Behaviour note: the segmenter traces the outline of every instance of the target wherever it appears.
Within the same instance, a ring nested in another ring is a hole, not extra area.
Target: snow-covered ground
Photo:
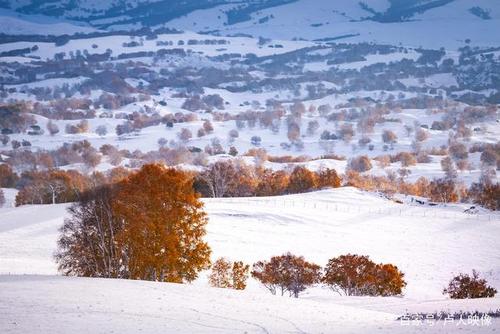
[[[406,312],[422,312],[472,310],[488,311],[500,307],[500,298],[465,301],[451,301],[441,294],[442,289],[455,274],[476,269],[496,288],[500,289],[500,215],[484,210],[476,215],[465,214],[463,205],[432,207],[412,204],[410,199],[405,199],[406,204],[398,204],[374,194],[347,187],[305,194],[274,197],[250,198],[203,199],[209,218],[207,241],[213,249],[212,259],[222,256],[251,263],[290,251],[323,266],[329,258],[348,253],[367,254],[375,261],[396,264],[404,273],[408,283],[404,297],[384,298],[361,298],[341,297],[332,291],[320,286],[307,290],[298,300],[273,296],[251,278],[247,290],[240,292],[209,288],[205,272],[191,285],[182,285],[132,281],[67,278],[57,277],[57,268],[52,257],[67,205],[42,205],[0,209],[0,273],[7,276],[0,276],[0,327],[5,332],[28,333],[35,329],[39,332],[64,333],[78,327],[83,332],[153,332],[161,329],[168,332],[225,332],[306,333],[426,332],[449,333],[461,330],[473,333],[486,333],[500,329],[500,322],[496,320],[489,326],[457,325],[446,327],[440,322],[434,325],[406,326],[395,319]],[[23,274],[48,276],[18,276]]]
[[[136,281],[78,278],[66,278],[51,276],[0,276],[0,328],[3,333],[49,333],[53,334],[78,333],[245,333],[453,333],[457,332],[472,333],[493,333],[500,328],[500,322],[494,319],[489,326],[458,325],[458,320],[452,323],[435,322],[433,326],[426,324],[416,325],[395,320],[406,307],[417,307],[419,311],[439,308],[452,309],[476,308],[480,304],[484,310],[498,306],[498,299],[475,301],[435,301],[416,304],[409,302],[396,300],[397,308],[393,305],[389,308],[369,298],[359,298],[347,306],[342,297],[335,300],[307,299],[295,299],[245,291],[235,291],[186,285]],[[390,299],[387,304],[393,304],[394,300]]]

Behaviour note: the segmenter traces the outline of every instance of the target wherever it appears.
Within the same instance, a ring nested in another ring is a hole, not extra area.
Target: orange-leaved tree
[[[202,208],[202,204],[192,186],[192,177],[187,173],[157,165],[144,165],[142,169],[113,185],[108,184],[88,191],[80,196],[80,201],[72,205],[70,209],[71,217],[65,220],[59,240],[59,247],[56,257],[61,271],[67,275],[123,278],[175,282],[193,281],[199,271],[209,266],[210,248],[203,240],[207,218]]]
[[[210,263],[210,248],[202,239],[206,232],[205,227],[207,220],[206,214],[202,209],[203,205],[194,191],[192,185],[192,179],[184,172],[156,164],[144,165],[141,170],[122,182],[113,205],[113,211],[124,223],[124,229],[118,238],[118,242],[127,250],[127,259],[130,272],[130,278],[174,282],[192,281],[196,278],[199,271],[208,267]]]

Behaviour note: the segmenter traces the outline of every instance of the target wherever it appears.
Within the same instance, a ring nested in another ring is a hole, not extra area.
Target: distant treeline
[[[66,44],[69,40],[84,39],[113,36],[143,36],[152,38],[159,34],[179,34],[183,32],[177,29],[165,28],[160,28],[153,30],[147,27],[136,30],[126,31],[127,30],[113,31],[99,31],[88,33],[83,33],[79,32],[74,34],[52,35],[25,34],[15,35],[0,33],[0,44],[24,41],[25,42],[45,42],[54,43],[58,46]]]

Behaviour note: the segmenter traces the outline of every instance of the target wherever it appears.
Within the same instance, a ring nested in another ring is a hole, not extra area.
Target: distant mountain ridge
[[[146,27],[157,28],[164,27],[213,35],[230,36],[247,36],[286,40],[369,42],[396,45],[437,48],[444,47],[457,48],[465,45],[490,46],[500,46],[500,37],[492,32],[500,29],[500,1],[495,0],[297,0],[127,0],[100,1],[96,0],[0,0],[0,33],[11,35],[21,34],[58,35],[57,25],[33,24],[39,17],[66,22],[67,29],[60,29],[60,35],[99,29],[111,31],[136,30]]]
[[[223,12],[225,16],[225,24],[230,25],[250,21],[252,14],[273,7],[286,5],[300,0],[185,0],[181,1],[163,0],[152,0],[148,1],[134,0],[130,1],[118,0],[104,1],[88,0],[0,0],[0,8],[10,9],[23,14],[36,14],[87,22],[94,27],[104,29],[117,25],[153,26],[163,24],[197,11],[210,9],[220,6],[229,6]],[[343,5],[341,0],[338,5],[333,3],[332,7],[338,7],[337,12],[342,12],[349,7],[355,7],[362,10],[363,14],[356,17],[349,16],[354,20],[371,20],[384,23],[399,22],[412,19],[415,15],[441,7],[453,2],[464,2],[460,0],[366,0],[357,2],[353,1],[350,5]],[[488,10],[479,6],[471,7],[471,13],[484,17],[488,17]],[[322,0],[308,0],[309,4],[313,6],[323,4]]]
[[[48,16],[57,17],[80,21],[86,21],[97,28],[106,28],[111,25],[138,24],[142,26],[153,26],[165,23],[175,18],[181,17],[197,10],[207,9],[222,5],[231,5],[235,6],[227,11],[227,22],[232,24],[249,20],[252,12],[293,2],[298,0],[195,0],[173,1],[169,0],[133,1],[114,0],[103,3],[93,0],[66,0],[54,1],[32,0],[13,0],[11,1],[0,1],[0,8],[11,9],[22,14],[40,14]]]

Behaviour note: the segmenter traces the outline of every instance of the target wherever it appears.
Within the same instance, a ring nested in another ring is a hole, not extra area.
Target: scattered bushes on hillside
[[[452,279],[449,284],[447,288],[443,289],[443,294],[447,294],[453,299],[483,298],[492,297],[496,296],[497,290],[492,287],[487,285],[487,281],[483,278],[479,278],[479,273],[473,269],[471,276],[462,273]]]
[[[51,121],[49,121],[46,126],[48,131],[51,136],[53,136],[58,133],[60,132],[59,128],[56,124]]]
[[[400,161],[402,166],[405,167],[413,166],[416,165],[417,161],[416,156],[408,152],[401,152],[396,155],[397,162],[398,161]]]
[[[482,164],[486,166],[497,167],[497,166],[499,162],[498,153],[494,150],[490,148],[487,148],[481,153],[480,160]]]
[[[225,288],[230,288],[238,290],[244,290],[246,287],[246,282],[248,278],[249,274],[249,265],[244,264],[242,261],[238,261],[232,262],[222,257],[215,261],[211,267],[211,272],[209,276],[209,283],[212,287]]]
[[[180,132],[178,133],[178,137],[181,141],[185,142],[189,141],[192,137],[193,136],[191,131],[190,130],[186,128],[182,128]]]
[[[293,255],[289,253],[279,256],[274,256],[268,261],[258,261],[253,265],[252,276],[258,280],[273,294],[280,292],[283,296],[287,291],[290,297],[298,298],[299,294],[308,287],[320,282],[321,275],[320,270],[320,266],[306,261],[303,257]]]
[[[406,285],[404,278],[404,274],[395,266],[391,264],[376,264],[366,256],[348,254],[330,259],[325,269],[325,273],[321,281],[335,291],[342,292],[346,295],[351,296],[360,296],[364,295],[377,296],[386,296],[401,295],[403,289]]]

